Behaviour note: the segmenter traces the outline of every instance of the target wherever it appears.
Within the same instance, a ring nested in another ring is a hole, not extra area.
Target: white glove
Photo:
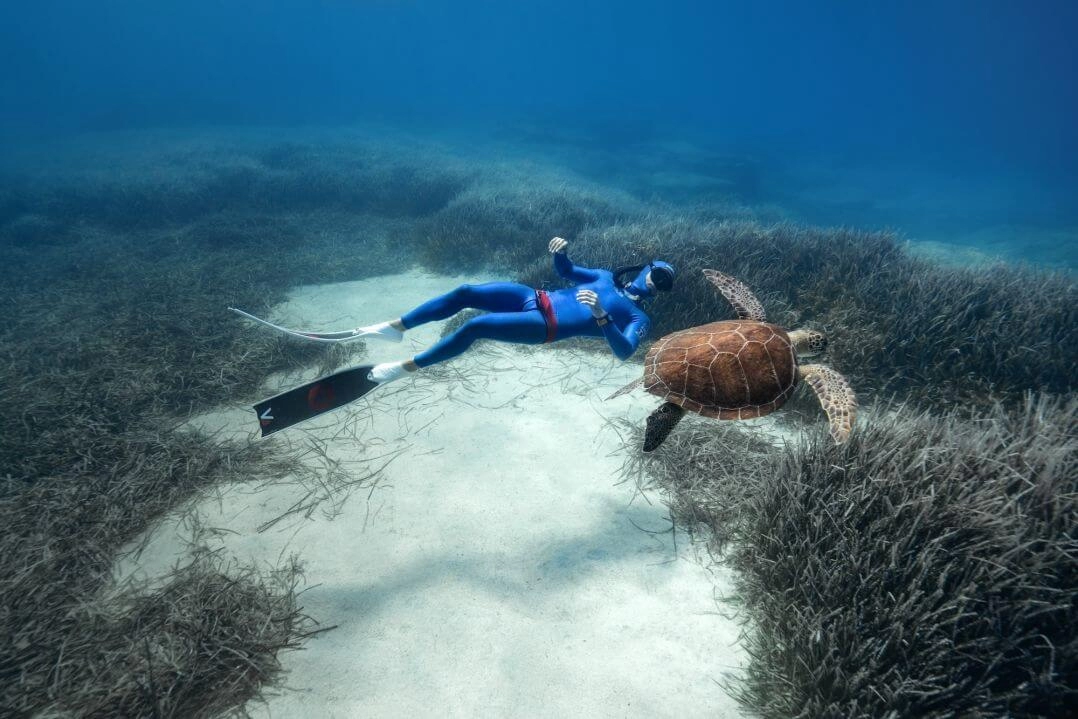
[[[559,237],[555,237],[550,241],[548,249],[551,254],[558,253],[564,254],[567,250],[568,242],[564,239]]]
[[[582,289],[577,292],[576,297],[577,301],[589,307],[594,318],[604,317],[607,313],[600,303],[597,295],[593,290]]]

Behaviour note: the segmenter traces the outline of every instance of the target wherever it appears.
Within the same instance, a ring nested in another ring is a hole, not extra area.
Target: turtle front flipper
[[[706,279],[716,287],[733,307],[739,319],[766,322],[766,314],[762,305],[749,288],[739,280],[716,270],[706,269],[702,271]]]
[[[680,406],[670,402],[665,402],[648,416],[646,423],[643,451],[650,452],[658,448],[685,414],[686,410]]]
[[[850,435],[856,415],[857,402],[855,394],[845,377],[827,366],[810,364],[799,366],[800,377],[812,387],[829,419],[831,437],[838,444],[842,444]]]

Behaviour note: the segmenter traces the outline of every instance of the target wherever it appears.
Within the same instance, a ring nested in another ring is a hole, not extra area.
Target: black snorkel
[[[624,289],[630,286],[631,280],[627,281],[623,278],[632,272],[633,278],[643,269],[649,265],[644,264],[638,264],[634,265],[628,265],[619,267],[612,271],[615,284],[619,289]]]

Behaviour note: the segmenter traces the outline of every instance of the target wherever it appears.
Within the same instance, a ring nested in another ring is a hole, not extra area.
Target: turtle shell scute
[[[741,320],[711,323],[666,335],[655,343],[645,358],[644,388],[653,394],[704,416],[726,419],[745,419],[765,415],[781,407],[793,392],[797,381],[797,361],[787,333],[780,327],[767,323]]]

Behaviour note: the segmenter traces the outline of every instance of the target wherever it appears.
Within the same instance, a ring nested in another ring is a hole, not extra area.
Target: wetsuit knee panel
[[[498,331],[499,323],[493,320],[493,316],[487,314],[474,317],[464,322],[457,332],[465,334],[475,339],[496,337]]]
[[[451,291],[450,295],[455,300],[463,304],[467,304],[469,300],[475,297],[476,293],[476,285],[470,284],[461,284]]]
[[[469,340],[488,339],[520,343],[541,343],[545,340],[546,324],[538,311],[515,313],[497,313],[482,315],[469,320],[456,332]]]

